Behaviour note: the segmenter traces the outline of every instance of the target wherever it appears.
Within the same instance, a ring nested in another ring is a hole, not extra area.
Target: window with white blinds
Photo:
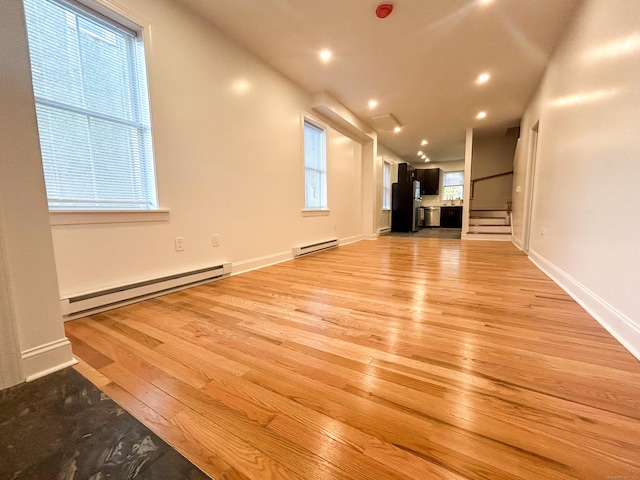
[[[390,209],[391,199],[391,165],[388,161],[383,161],[383,176],[382,199],[382,209],[386,210]]]
[[[24,0],[38,125],[49,208],[53,210],[125,210],[157,208],[157,200],[143,43],[135,32],[83,6],[60,0]]]
[[[455,200],[463,198],[464,178],[464,171],[453,171],[449,172],[444,172],[443,185],[443,200]]]
[[[310,209],[327,209],[327,188],[326,155],[326,134],[325,129],[305,119],[304,124],[304,151],[305,173],[305,208]]]

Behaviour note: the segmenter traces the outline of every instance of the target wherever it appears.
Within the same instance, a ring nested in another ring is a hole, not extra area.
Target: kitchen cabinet
[[[442,206],[441,211],[440,226],[444,228],[462,228],[462,206]]]
[[[421,195],[439,195],[440,177],[440,168],[434,168],[432,169],[417,169],[417,180],[420,181],[420,187]]]
[[[398,164],[398,183],[408,182],[417,179],[415,176],[415,168],[411,165],[407,163]]]

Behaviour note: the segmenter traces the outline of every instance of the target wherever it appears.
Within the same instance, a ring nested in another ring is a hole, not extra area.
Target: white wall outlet
[[[212,234],[212,247],[219,247],[220,245],[220,235],[218,234]]]
[[[178,252],[184,251],[184,243],[183,245],[184,238],[182,237],[177,237],[174,239],[175,245],[175,251]]]

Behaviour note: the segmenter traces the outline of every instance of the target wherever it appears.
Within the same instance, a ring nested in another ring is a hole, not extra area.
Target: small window
[[[463,199],[464,171],[453,171],[451,172],[444,172],[443,183],[443,200],[452,200]]]
[[[385,160],[383,163],[383,175],[382,198],[382,210],[389,210],[391,203],[391,164]]]
[[[79,4],[54,0],[24,0],[39,134],[49,208],[53,210],[146,210],[158,208],[143,43],[136,32]]]
[[[324,128],[306,119],[304,120],[304,152],[305,174],[305,208],[318,210],[327,209],[326,150],[326,132]]]

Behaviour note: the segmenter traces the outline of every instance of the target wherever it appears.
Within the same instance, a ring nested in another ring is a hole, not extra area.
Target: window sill
[[[383,207],[382,212],[389,212],[392,210],[389,208],[384,208]]]
[[[169,220],[169,209],[156,209],[154,210],[52,210],[49,212],[50,216],[50,225],[54,226],[65,225],[98,224],[127,223],[152,222],[164,222]]]
[[[325,216],[329,216],[330,214],[330,210],[328,209],[303,209],[302,212],[302,216],[304,217]]]

